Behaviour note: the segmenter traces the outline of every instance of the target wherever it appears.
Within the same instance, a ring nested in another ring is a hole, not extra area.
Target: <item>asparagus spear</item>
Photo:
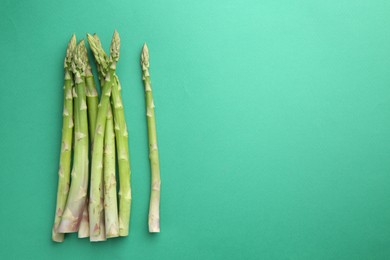
[[[115,140],[114,127],[113,122],[113,118],[110,105],[108,109],[104,141],[104,195],[104,206],[105,218],[106,236],[107,238],[118,237],[119,235],[118,218],[118,214],[116,188],[116,181]]]
[[[125,118],[121,94],[120,91],[120,83],[118,78],[115,74],[114,84],[113,85],[111,101],[113,110],[115,127],[115,131],[117,150],[118,157],[119,179],[119,184],[120,188],[119,195],[119,236],[127,236],[129,231],[129,227],[131,204],[131,185],[130,178],[131,174],[130,165],[129,153],[128,140],[128,133]]]
[[[90,201],[89,205],[90,223],[90,241],[100,241],[105,240],[104,213],[103,215],[103,176],[102,172],[103,168],[103,145],[105,128],[107,115],[111,93],[113,79],[116,67],[116,64],[119,58],[119,54],[120,42],[119,35],[115,30],[110,49],[110,58],[109,62],[104,64],[103,67],[104,71],[109,71],[106,75],[104,84],[102,90],[102,94],[97,115],[96,127],[94,141],[94,147],[92,157],[91,184],[90,191]],[[88,39],[96,60],[101,66],[105,61],[99,59],[101,52],[97,47],[95,39],[90,35],[88,35]]]
[[[87,34],[88,39],[90,46],[95,46],[94,48],[96,53],[96,57],[95,57],[95,53],[93,52],[96,64],[97,64],[98,76],[100,83],[101,89],[102,89],[105,83],[105,79],[108,69],[108,65],[109,61],[107,56],[103,50],[103,52],[99,52],[98,50],[101,46],[100,39],[96,37],[95,36],[96,34],[94,36],[96,41],[92,43],[89,39],[90,39],[91,35]],[[102,241],[106,239],[104,229],[105,231],[105,221],[102,213],[102,215],[99,220],[99,227],[103,227],[100,233],[94,240],[98,241]],[[104,187],[103,181],[99,187],[100,192],[103,192],[103,185]],[[95,58],[100,56],[98,55],[103,55],[105,56],[100,59],[96,60],[97,59]],[[101,199],[102,203],[103,205],[104,203],[104,198]],[[105,194],[101,194],[102,198]],[[103,160],[104,162],[104,157]]]
[[[116,142],[118,158],[119,177],[120,187],[119,195],[120,199],[119,206],[119,236],[128,236],[131,202],[130,168],[127,127],[126,125],[121,94],[120,93],[120,84],[117,75],[114,74],[115,79],[113,83],[111,99],[112,109],[114,115],[115,131]],[[89,36],[94,39],[97,47],[100,51],[95,56],[95,60],[97,61],[100,78],[104,78],[105,73],[104,64],[107,63],[108,58],[103,49],[96,33],[94,36]]]
[[[157,144],[156,125],[155,120],[154,103],[152,93],[151,82],[149,72],[148,70],[149,66],[149,52],[147,46],[145,42],[142,52],[141,57],[141,62],[143,77],[144,84],[145,88],[146,110],[148,130],[149,144],[149,154],[151,173],[151,190],[149,212],[149,232],[160,232],[159,210],[160,206],[160,183],[161,185],[160,175],[159,160]]]
[[[58,228],[66,202],[69,190],[70,173],[72,140],[73,134],[73,102],[72,91],[73,81],[71,73],[71,62],[74,50],[76,46],[76,38],[74,34],[69,41],[64,62],[64,70],[65,74],[64,78],[64,103],[63,116],[62,139],[60,158],[59,173],[56,209],[55,219],[52,231],[52,239],[56,242],[63,242],[64,238],[64,233],[58,233]]]
[[[85,52],[84,39],[77,46],[74,53],[72,61],[72,72],[73,70],[76,85],[73,92],[74,100],[75,126],[75,135],[74,154],[72,174],[72,181],[64,213],[58,229],[59,232],[63,233],[78,232],[83,210],[85,206],[86,197],[88,185],[88,131],[87,112],[85,88],[85,76],[86,62],[84,52]]]

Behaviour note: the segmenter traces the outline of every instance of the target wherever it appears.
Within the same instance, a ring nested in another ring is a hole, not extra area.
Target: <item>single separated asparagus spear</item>
[[[115,137],[113,119],[111,108],[109,105],[108,110],[105,133],[104,142],[104,208],[105,216],[106,238],[119,237],[118,214],[117,200],[116,185],[116,178]]]
[[[72,175],[72,180],[65,210],[58,230],[62,233],[78,232],[78,230],[84,208],[86,203],[86,199],[88,184],[88,143],[88,124],[85,88],[85,76],[86,62],[84,53],[85,51],[84,39],[77,46],[74,53],[72,61],[72,72],[73,70],[76,85],[73,93],[74,99],[75,127],[75,136],[74,153]]]
[[[115,79],[113,83],[111,99],[112,109],[114,115],[115,131],[116,142],[118,158],[120,190],[119,195],[120,199],[119,204],[119,236],[128,236],[131,202],[130,165],[128,142],[128,136],[123,107],[122,98],[120,92],[120,84],[117,75],[114,75]],[[97,48],[101,51],[95,56],[98,66],[99,78],[104,78],[105,72],[104,66],[98,64],[104,64],[108,59],[102,47],[98,37],[95,33],[94,37]]]
[[[160,232],[160,219],[159,215],[160,201],[160,183],[161,185],[160,175],[159,160],[157,142],[156,127],[154,107],[154,103],[152,93],[151,82],[149,72],[148,70],[149,66],[149,54],[147,45],[145,43],[142,50],[141,59],[141,63],[145,90],[146,110],[148,130],[149,146],[149,154],[151,173],[151,193],[150,197],[149,218],[148,225],[149,223],[149,232]]]
[[[113,80],[117,62],[119,59],[120,40],[119,35],[115,30],[110,49],[110,59],[108,64],[104,65],[104,70],[109,71],[106,76],[104,85],[102,89],[102,94],[98,110],[92,158],[91,183],[90,192],[89,212],[90,220],[90,241],[101,241],[105,240],[105,228],[102,224],[102,219],[104,225],[103,202],[103,145],[105,128]],[[92,50],[99,65],[102,62],[97,58],[101,55],[99,50],[96,46],[96,42],[92,35],[88,35],[88,39]]]
[[[58,229],[64,209],[65,208],[69,190],[71,155],[73,131],[73,100],[72,93],[73,81],[71,71],[71,62],[74,50],[76,46],[76,38],[74,34],[69,41],[64,62],[64,69],[65,73],[64,80],[64,103],[63,116],[62,137],[62,141],[60,157],[60,162],[58,176],[59,174],[58,184],[57,199],[55,219],[52,231],[52,239],[56,242],[63,242],[64,238],[64,233],[58,233]]]

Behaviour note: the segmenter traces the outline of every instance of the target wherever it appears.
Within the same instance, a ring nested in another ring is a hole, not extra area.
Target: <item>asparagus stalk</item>
[[[130,214],[131,206],[131,185],[130,178],[131,174],[128,141],[128,133],[125,118],[121,94],[120,91],[120,83],[118,77],[115,75],[111,99],[114,117],[116,142],[117,147],[119,175],[119,185],[120,189],[119,194],[119,236],[127,236],[129,231]]]
[[[97,37],[97,41],[90,42],[93,40],[90,40],[91,36],[90,34],[87,34],[87,36],[90,46],[94,46],[94,49],[92,49],[97,66],[98,72],[98,76],[100,83],[101,89],[101,91],[105,83],[105,78],[107,73],[108,67],[108,57],[104,56],[106,57],[99,59],[95,58],[100,56],[98,55],[102,55],[98,50],[99,46],[101,46],[100,40]],[[102,228],[99,230],[99,234],[94,238],[94,241],[103,241],[106,239],[104,229],[105,231],[105,222],[103,218],[103,213],[100,214],[102,214],[99,218],[99,222],[98,226]],[[99,187],[99,191],[103,193],[103,183],[101,183]],[[101,201],[102,205],[103,204],[104,198],[102,198]],[[99,195],[104,196],[104,193]],[[102,53],[106,55],[104,52]],[[95,55],[96,52],[96,57]]]
[[[89,215],[90,213],[90,241],[100,241],[105,240],[105,229],[104,225],[103,202],[103,145],[105,128],[113,80],[117,62],[119,58],[119,54],[120,42],[119,35],[115,30],[110,49],[110,59],[108,63],[105,63],[105,60],[100,60],[101,51],[97,47],[96,40],[90,35],[88,35],[88,39],[96,60],[99,65],[103,66],[103,70],[109,72],[106,73],[105,82],[102,89],[102,94],[97,115],[96,127],[94,141],[94,145],[92,157],[91,183],[90,192]]]
[[[106,73],[103,74],[100,70],[101,70],[101,66],[98,65],[97,67],[98,73],[98,77],[100,82],[100,86],[103,87],[105,82],[104,77],[105,79]],[[99,226],[104,227],[105,227],[105,219],[102,218],[104,217],[100,217]],[[105,240],[103,229],[101,233],[99,236],[100,237],[95,240]],[[96,33],[94,36],[96,40],[95,45],[100,46],[101,46],[100,39],[96,37],[95,37]],[[104,190],[103,189],[104,184],[102,183],[100,187],[100,190]],[[107,58],[107,63],[108,61],[108,56]],[[104,156],[103,160],[104,162],[104,158],[105,158]],[[103,174],[104,176],[104,171]],[[106,228],[105,230],[107,231]],[[105,56],[105,53],[104,54]],[[104,201],[104,198],[103,199]],[[105,213],[105,210],[104,211]]]
[[[152,93],[151,82],[149,72],[148,70],[149,66],[149,53],[147,45],[145,43],[142,50],[141,59],[141,63],[143,76],[142,78],[144,82],[145,89],[146,109],[147,122],[148,128],[149,150],[149,154],[151,173],[151,190],[149,212],[149,232],[160,232],[160,219],[159,215],[160,201],[160,185],[161,183],[160,176],[159,159],[157,143],[156,127],[154,107],[154,103]]]
[[[110,105],[108,109],[104,141],[104,208],[105,216],[106,238],[119,237],[118,214],[116,188],[116,178],[115,143],[115,136],[114,131],[113,118]]]
[[[64,213],[58,229],[59,232],[64,233],[77,232],[85,205],[88,185],[88,124],[85,88],[85,76],[86,62],[84,53],[85,51],[84,39],[77,46],[74,53],[72,61],[72,72],[73,70],[76,85],[73,92],[74,100],[75,126],[75,135],[74,154],[72,174],[72,181]]]
[[[97,93],[95,81],[93,76],[92,71],[88,58],[87,50],[85,50],[85,58],[87,62],[85,73],[86,97],[87,101],[87,105],[89,128],[89,134],[91,145],[91,151],[93,148],[93,140],[95,132],[96,123],[96,119],[98,107],[98,93]],[[84,207],[83,216],[81,220],[78,236],[80,238],[84,238],[89,237],[89,221],[88,206]],[[88,205],[88,202],[85,204]]]
[[[63,242],[64,238],[64,233],[58,233],[58,229],[64,209],[65,208],[69,190],[71,155],[73,131],[73,100],[72,93],[73,81],[71,73],[71,62],[74,50],[76,46],[76,38],[74,34],[69,41],[64,62],[64,70],[65,74],[64,79],[64,103],[63,116],[62,139],[60,158],[58,185],[56,211],[54,223],[52,231],[52,239],[56,242]]]
[[[119,178],[120,185],[119,198],[119,236],[128,236],[131,202],[130,166],[128,142],[128,136],[121,94],[120,91],[120,84],[117,75],[115,74],[115,79],[113,83],[111,99],[112,109],[114,115],[115,131],[116,142],[118,158]],[[107,62],[108,58],[103,49],[96,33],[93,37],[97,46],[100,51],[95,57],[98,65],[99,77],[103,79],[105,74],[104,64]]]

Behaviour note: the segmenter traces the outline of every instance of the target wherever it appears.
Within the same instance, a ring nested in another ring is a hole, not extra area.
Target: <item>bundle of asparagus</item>
[[[101,88],[100,101],[97,91],[84,40],[76,44],[76,36],[72,36],[68,44],[64,65],[64,101],[62,134],[56,211],[52,234],[53,241],[63,242],[65,233],[78,232],[78,238],[90,237],[90,241],[103,241],[109,238],[128,235],[129,229],[131,201],[130,168],[128,136],[121,93],[121,86],[116,70],[117,63],[120,55],[120,41],[119,34],[115,30],[111,43],[109,56],[106,54],[97,35],[87,34],[87,39],[95,61]],[[146,43],[142,50],[141,57],[142,77],[144,82],[149,144],[149,154],[151,173],[151,188],[149,214],[149,233],[160,232],[160,175],[154,107],[149,70],[149,54]],[[116,163],[118,163],[119,179],[119,191],[117,194],[116,171]],[[73,145],[73,165],[71,170],[72,141]],[[89,166],[89,155],[92,160]],[[119,204],[117,199],[119,195]]]
[[[76,37],[73,35],[68,45],[64,65],[65,74],[63,124],[56,211],[52,235],[52,239],[57,242],[63,242],[65,233],[78,232],[79,237],[90,237],[90,241],[102,241],[112,237],[127,236],[129,227],[131,194],[130,187],[130,169],[127,131],[119,86],[119,79],[115,72],[117,63],[119,59],[120,41],[119,34],[115,31],[111,43],[109,56],[106,55],[97,37],[93,37],[88,34],[88,41],[92,50],[98,69],[101,88],[100,102],[86,49],[84,39],[76,45]],[[116,182],[116,152],[118,156],[120,183],[120,205],[118,218]],[[74,144],[72,174],[70,175],[72,147],[72,139],[74,139]],[[89,150],[91,150],[91,169],[89,169]],[[89,186],[89,201],[87,198],[88,188]],[[89,170],[91,170],[90,179],[89,184]]]

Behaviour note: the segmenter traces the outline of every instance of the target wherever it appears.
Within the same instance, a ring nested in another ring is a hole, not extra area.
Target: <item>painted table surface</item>
[[[390,259],[390,2],[385,0],[329,1],[246,0],[192,1],[73,1],[15,1],[3,0],[0,4],[0,72],[0,148],[0,228],[0,259]],[[63,245],[51,242],[51,230],[54,214],[61,131],[63,64],[66,44],[73,32],[80,40],[87,32],[98,33],[107,50],[114,28],[120,32],[122,43],[118,74],[121,80],[131,151],[133,198],[130,237],[92,244],[73,235],[67,236]],[[144,96],[139,59],[142,44],[146,41],[150,49],[151,65],[150,71],[154,88],[162,179],[161,233],[153,236],[147,232],[147,216],[149,197],[149,172]]]

